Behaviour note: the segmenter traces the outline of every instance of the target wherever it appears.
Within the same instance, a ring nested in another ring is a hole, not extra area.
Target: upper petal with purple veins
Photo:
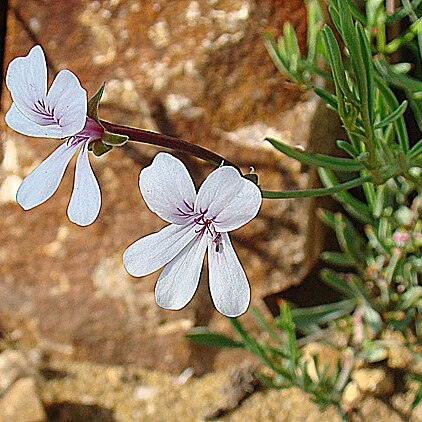
[[[56,138],[63,138],[71,136],[82,130],[85,124],[87,108],[86,91],[82,88],[78,79],[71,71],[63,70],[58,73],[47,95],[47,69],[44,54],[40,46],[34,46],[27,56],[14,59],[9,65],[6,76],[6,84],[11,93],[13,101],[12,107],[6,115],[6,122],[12,129],[29,136]]]
[[[47,90],[47,68],[44,53],[40,45],[36,45],[30,51],[27,56],[15,58],[9,65],[7,71],[5,80],[13,101],[21,112],[29,117],[33,115],[36,116],[36,112],[32,107],[39,101],[45,99]]]
[[[261,205],[262,200],[261,193],[258,187],[251,181],[242,177],[238,171],[232,167],[220,167],[209,175],[200,188],[198,194],[195,204],[195,211],[199,213],[204,213],[206,219],[212,220],[214,226],[217,231],[226,232],[234,230],[242,226],[254,218],[257,214]]]
[[[179,160],[167,153],[159,153],[154,159],[151,165],[143,169],[140,175],[139,184],[142,195],[148,207],[165,221],[177,224],[184,224],[193,214],[193,209],[196,197],[196,191],[192,180],[185,166]]]

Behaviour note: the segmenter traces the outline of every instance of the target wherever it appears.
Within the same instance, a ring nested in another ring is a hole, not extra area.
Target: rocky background
[[[298,421],[341,420],[333,407],[323,413],[299,390],[278,391],[262,389],[253,374],[256,364],[250,354],[195,347],[182,337],[192,326],[203,325],[232,334],[227,320],[215,311],[208,294],[206,270],[194,300],[180,312],[162,311],[154,302],[154,285],[157,273],[140,280],[129,277],[122,265],[121,256],[126,247],[140,237],[160,229],[164,223],[144,206],[137,187],[139,171],[150,162],[159,149],[131,143],[100,158],[90,158],[102,190],[103,206],[97,222],[84,229],[69,222],[65,214],[73,183],[73,163],[55,195],[46,203],[26,213],[15,202],[15,193],[22,179],[58,145],[57,141],[27,138],[8,129],[0,119],[0,391],[0,421],[135,421],[202,420],[216,416],[228,421]],[[262,142],[266,135],[315,151],[329,152],[340,129],[334,117],[314,98],[283,79],[270,60],[263,43],[264,30],[280,35],[284,21],[290,20],[296,28],[302,49],[306,38],[306,11],[302,0],[105,0],[101,1],[9,0],[4,73],[11,59],[26,54],[36,42],[42,45],[47,55],[51,82],[56,72],[65,67],[76,73],[91,96],[104,81],[107,85],[101,107],[101,118],[183,138],[218,152],[248,171],[251,165],[259,175],[262,188],[275,190],[304,188],[316,184],[312,171],[281,155]],[[320,298],[316,261],[326,237],[313,213],[321,201],[286,200],[266,202],[256,220],[232,234],[232,239],[252,285],[252,304],[270,315],[263,299],[293,286],[289,298],[308,304]],[[415,364],[399,350],[385,368],[355,368],[342,400],[353,421],[380,420],[385,421],[422,420],[422,405],[411,412],[412,395],[401,392],[393,374]],[[196,159],[181,155],[198,186],[212,168]],[[339,351],[311,343],[303,358],[317,351],[330,368],[339,357]],[[2,117],[10,105],[10,96],[3,88],[1,102]],[[253,330],[252,318],[247,314],[241,320]]]
[[[216,151],[239,164],[246,171],[253,165],[264,188],[274,190],[304,188],[309,178],[298,164],[276,152],[262,141],[267,134],[292,144],[306,146],[311,142],[310,130],[318,103],[314,97],[302,93],[279,74],[266,52],[263,42],[263,31],[279,33],[285,20],[290,20],[296,27],[303,47],[306,34],[306,12],[302,1],[249,0],[213,1],[136,1],[132,0],[70,1],[13,0],[9,4],[5,65],[14,57],[26,54],[33,44],[40,43],[46,52],[51,80],[59,69],[68,68],[75,72],[91,96],[105,80],[106,88],[100,116],[115,122],[158,131],[189,140]],[[3,158],[0,169],[0,323],[4,331],[25,346],[37,346],[49,353],[107,363],[132,363],[176,373],[192,365],[198,373],[226,363],[227,352],[219,354],[191,347],[182,334],[195,325],[209,325],[214,328],[227,329],[227,321],[214,310],[208,293],[206,276],[193,302],[180,312],[165,311],[155,306],[153,290],[157,274],[137,280],[126,274],[121,261],[122,252],[133,241],[162,227],[164,223],[148,210],[140,197],[137,181],[141,168],[150,163],[158,149],[133,143],[91,161],[102,190],[103,206],[98,220],[88,228],[80,228],[67,220],[66,211],[73,182],[73,164],[69,168],[57,193],[46,203],[26,213],[15,203],[14,196],[21,180],[58,145],[57,141],[27,138],[9,130],[2,121],[2,140]],[[266,310],[261,298],[300,281],[306,266],[304,244],[307,227],[307,205],[305,201],[288,200],[265,203],[259,217],[249,225],[233,233],[234,244],[251,282],[253,304]],[[189,167],[198,185],[212,169],[202,162],[181,156]],[[11,105],[8,91],[2,97],[2,113]]]
[[[22,179],[58,145],[57,141],[27,138],[8,129],[1,118],[0,210],[0,329],[5,350],[0,356],[0,420],[120,420],[139,420],[140,415],[147,420],[167,420],[159,411],[178,401],[177,415],[198,419],[225,396],[223,387],[234,375],[225,369],[249,355],[192,346],[182,335],[195,325],[208,325],[214,329],[231,332],[227,320],[214,310],[208,293],[206,271],[195,299],[181,312],[162,311],[154,302],[154,285],[157,274],[138,280],[130,277],[122,267],[121,256],[127,246],[140,237],[160,229],[164,223],[147,209],[136,186],[140,169],[150,163],[158,149],[133,143],[91,161],[102,190],[103,206],[97,222],[85,229],[70,223],[65,215],[73,181],[73,164],[69,168],[57,193],[46,203],[26,213],[15,202],[15,192]],[[254,166],[264,189],[301,189],[313,182],[307,170],[264,144],[264,136],[273,136],[291,144],[319,150],[327,149],[336,125],[314,97],[299,91],[278,73],[263,46],[263,32],[280,33],[284,21],[290,20],[296,28],[303,48],[306,35],[306,12],[302,1],[249,0],[147,1],[122,0],[84,1],[10,0],[6,38],[5,67],[16,56],[25,55],[36,42],[42,45],[47,55],[51,82],[58,70],[66,67],[76,73],[91,96],[103,82],[107,84],[100,111],[103,119],[178,136],[212,149],[248,170]],[[265,203],[258,218],[231,237],[252,285],[252,303],[268,314],[262,298],[301,282],[313,265],[318,249],[318,225],[312,214],[314,203],[293,200]],[[279,414],[278,400],[264,394],[261,405],[250,403],[247,412],[253,418]],[[198,186],[212,168],[201,161],[181,155]],[[305,398],[297,391],[289,401],[291,409],[286,416],[319,418],[319,411],[311,404],[298,414],[296,404]],[[199,375],[219,368],[223,370],[196,381],[183,384],[192,374]],[[10,95],[3,88],[1,110],[4,115],[10,105]],[[187,402],[195,390],[204,392],[195,408]],[[168,372],[175,376],[148,372],[147,368]],[[248,314],[242,320],[251,326]],[[25,350],[23,354],[10,348]]]

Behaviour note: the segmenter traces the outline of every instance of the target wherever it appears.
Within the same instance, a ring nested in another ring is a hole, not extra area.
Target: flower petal
[[[155,295],[157,304],[161,307],[167,309],[178,310],[186,306],[193,296],[198,286],[205,253],[207,246],[207,236],[202,236],[201,239],[195,238],[174,258],[169,262],[162,272],[157,282],[155,289]]]
[[[218,168],[209,175],[200,188],[198,194],[195,205],[195,211],[202,213],[205,212],[205,217],[212,220],[215,228],[219,231],[225,232],[237,229],[245,224],[256,216],[259,210],[262,200],[260,189],[253,182],[242,177],[236,169],[227,166]]]
[[[40,124],[33,120],[31,120],[18,109],[15,103],[12,103],[12,105],[8,112],[6,113],[5,120],[8,126],[15,131],[28,136],[40,137],[53,138],[60,138],[62,134],[62,128],[58,124],[54,124],[46,125]]]
[[[82,87],[77,77],[70,70],[63,70],[58,73],[51,86],[46,99],[46,106],[47,110],[51,110],[55,121],[58,123],[62,130],[60,138],[63,138],[74,135],[83,129],[86,121],[87,105],[87,93]]]
[[[147,236],[140,239],[127,248],[123,256],[123,262],[128,273],[135,277],[141,277],[154,272],[166,264],[174,258],[197,234],[194,229],[194,223],[186,225],[176,225],[172,224],[165,227],[160,231]]]
[[[17,202],[26,210],[30,209],[44,202],[52,196],[57,189],[67,166],[70,160],[76,151],[77,147],[63,143],[48,157],[25,178],[19,188],[17,194]]]
[[[63,138],[74,135],[83,129],[86,120],[87,104],[86,92],[81,86],[76,76],[68,70],[62,70],[55,79],[47,96],[47,68],[44,54],[41,46],[34,46],[27,56],[14,59],[9,65],[6,76],[6,84],[11,93],[13,104],[6,117],[7,124],[13,129],[26,135],[32,136],[56,138]]]
[[[209,238],[208,252],[209,274],[209,285],[212,298],[215,306],[218,311],[224,315],[230,317],[236,317],[246,312],[250,302],[250,288],[244,271],[241,265],[230,241],[228,233],[222,233],[221,236],[222,243],[217,253],[215,245]]]
[[[176,224],[185,224],[190,215],[192,215],[196,194],[195,188],[189,173],[184,165],[181,161],[169,154],[165,153],[158,153],[150,166],[145,168],[141,172],[139,182],[141,193],[148,207],[165,221]]]
[[[90,164],[88,154],[87,146],[85,144],[80,150],[78,156],[75,169],[75,176],[74,187],[67,212],[69,219],[76,224],[82,226],[86,226],[94,222],[99,213],[101,205],[101,194],[99,186]]]
[[[8,67],[6,75],[6,84],[16,105],[23,114],[29,117],[37,113],[33,111],[33,106],[37,101],[45,99],[47,88],[47,68],[44,53],[40,45],[36,45],[30,51],[27,56],[22,57],[18,57],[11,61]]]

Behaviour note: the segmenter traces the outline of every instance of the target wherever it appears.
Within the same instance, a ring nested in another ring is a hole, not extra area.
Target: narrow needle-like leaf
[[[305,164],[312,165],[348,172],[360,171],[364,169],[363,165],[355,160],[351,159],[336,157],[320,154],[312,153],[301,151],[286,144],[271,138],[265,138],[269,142],[277,149],[290,157],[295,159]]]

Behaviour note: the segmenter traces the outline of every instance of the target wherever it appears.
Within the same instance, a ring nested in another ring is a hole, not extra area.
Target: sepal
[[[96,93],[90,99],[88,103],[87,111],[87,115],[93,119],[98,123],[100,123],[99,118],[98,110],[100,101],[104,92],[105,87],[105,83],[103,83]]]
[[[101,140],[97,140],[95,141],[90,143],[88,149],[94,153],[94,155],[99,156],[100,156],[106,153],[112,149],[112,146],[111,146],[104,144]]]
[[[251,181],[258,186],[258,175],[254,173],[247,173],[249,174],[245,174],[243,177]]]
[[[104,132],[102,136],[102,142],[106,145],[111,147],[116,146],[121,146],[125,144],[128,141],[129,137],[125,135],[122,135],[105,131]]]

